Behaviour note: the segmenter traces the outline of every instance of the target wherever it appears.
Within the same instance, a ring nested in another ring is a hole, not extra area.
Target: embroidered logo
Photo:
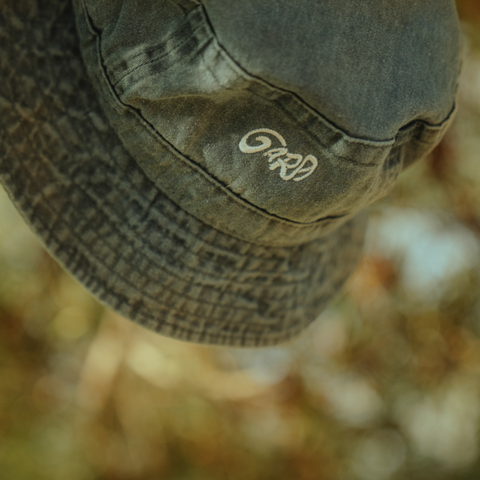
[[[268,157],[269,167],[270,170],[280,169],[279,173],[281,178],[286,181],[292,180],[296,182],[302,181],[313,173],[319,164],[317,158],[312,155],[308,155],[304,158],[302,155],[289,153],[285,139],[278,133],[270,129],[257,129],[246,134],[239,143],[239,147],[242,152],[247,154],[251,154],[268,150],[262,156]],[[260,144],[252,145],[249,144],[250,137],[259,134],[266,134],[274,138],[280,143],[281,147],[271,148],[272,144],[272,138],[262,135],[258,135],[254,140]]]

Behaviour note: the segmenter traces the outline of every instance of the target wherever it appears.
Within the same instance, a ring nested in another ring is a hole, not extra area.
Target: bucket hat
[[[458,20],[452,0],[379,2],[375,0],[74,0],[3,0],[0,4],[0,180],[19,211],[51,255],[98,299],[120,314],[163,335],[194,342],[241,346],[275,345],[296,336],[316,318],[349,277],[360,258],[366,225],[365,207],[388,192],[402,170],[424,156],[438,143],[453,118],[458,74],[460,69]]]

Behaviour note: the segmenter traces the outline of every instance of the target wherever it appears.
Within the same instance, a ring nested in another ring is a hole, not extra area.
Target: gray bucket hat
[[[389,191],[400,171],[430,152],[451,122],[460,63],[458,21],[452,0],[378,2],[374,0],[74,0],[73,7],[68,0],[3,0],[0,4],[0,179],[12,200],[48,251],[86,288],[116,312],[164,335],[195,342],[242,346],[271,346],[296,336],[318,316],[355,268],[361,252],[366,222],[363,208]]]

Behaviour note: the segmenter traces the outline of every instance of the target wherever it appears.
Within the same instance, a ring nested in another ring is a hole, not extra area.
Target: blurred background
[[[364,260],[343,293],[302,338],[283,347],[255,350],[222,349],[191,345],[157,336],[105,310],[49,258],[0,191],[0,479],[5,480],[343,480],[475,480],[480,476],[480,0],[457,0],[465,37],[465,62],[459,98],[459,111],[455,124],[432,155],[403,174],[394,193],[373,207]]]

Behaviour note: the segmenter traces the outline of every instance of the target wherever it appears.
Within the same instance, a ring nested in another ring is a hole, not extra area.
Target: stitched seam
[[[119,99],[118,99],[121,104],[142,120],[147,131],[153,140],[160,143],[163,147],[173,151],[172,153],[184,162],[186,166],[197,173],[199,173],[214,186],[217,190],[226,194],[234,201],[245,203],[244,207],[247,207],[255,213],[267,216],[267,220],[274,220],[282,223],[288,226],[301,227],[314,227],[321,224],[321,222],[326,221],[329,217],[308,223],[298,223],[275,215],[262,208],[252,204],[228,189],[216,178],[213,177],[195,162],[179,151],[158,132],[153,125],[148,122],[141,114],[138,110],[129,105],[125,104]],[[225,225],[223,225],[221,226],[237,237],[239,233]],[[244,241],[249,241],[241,239]]]
[[[275,105],[287,116],[297,124],[314,142],[318,143],[327,150],[327,147],[323,141],[308,130],[304,128],[300,122],[296,119],[293,113],[288,110],[280,103],[275,101]],[[362,167],[376,167],[380,166],[381,162],[375,163],[365,163],[359,162],[350,157],[346,157],[336,154],[335,153],[335,157],[343,161]],[[249,92],[258,97],[266,101],[271,101],[269,98],[254,90],[248,87]],[[389,145],[382,145],[381,149],[390,147],[390,151],[395,144],[393,143]]]
[[[327,126],[336,130],[340,133],[347,142],[352,143],[358,143],[375,147],[393,145],[398,134],[393,138],[385,140],[376,140],[366,139],[359,137],[353,137],[346,132],[311,106],[296,93],[270,83],[262,78],[252,74],[237,61],[231,55],[219,40],[214,29],[202,0],[196,0],[201,4],[206,21],[213,37],[214,37],[219,48],[226,57],[239,69],[246,75],[259,83],[264,85],[274,92],[280,92],[292,96],[299,104],[299,106],[304,108],[311,113],[327,124]],[[453,108],[447,117],[438,124],[432,124],[424,120],[418,119],[413,121],[406,125],[400,127],[399,132],[404,128],[411,128],[410,125],[424,125],[430,128],[441,129],[449,119],[454,108]],[[292,116],[302,129],[309,133],[298,120]],[[315,136],[315,141],[320,141]]]
[[[258,83],[265,86],[275,93],[281,93],[289,95],[295,99],[301,107],[305,108],[309,113],[313,114],[330,127],[341,133],[345,140],[354,143],[359,143],[371,146],[387,146],[396,140],[392,139],[378,141],[353,137],[336,125],[307,103],[296,93],[278,86],[273,85],[268,81],[251,73],[236,60],[233,57],[221,43],[219,40],[202,0],[198,0],[202,7],[206,22],[213,37],[215,38],[218,50],[222,53],[224,57],[232,63],[245,75],[254,80]],[[310,133],[293,117],[302,129]],[[314,137],[317,142],[318,140],[316,137]]]
[[[195,162],[187,157],[179,151],[158,132],[150,122],[144,118],[138,110],[131,106],[122,102],[110,81],[104,65],[101,49],[101,37],[95,32],[99,65],[105,83],[106,83],[112,97],[121,108],[130,111],[143,125],[153,140],[169,150],[189,168],[194,171],[200,173],[211,183],[214,188],[227,195],[232,200],[239,203],[248,208],[256,214],[260,214],[269,221],[275,221],[286,226],[306,228],[314,228],[331,217],[328,217],[308,223],[300,223],[277,216],[268,212],[260,207],[254,205],[224,187],[219,180],[213,177],[204,170]],[[227,230],[232,236],[248,243],[251,243],[251,241],[240,238],[238,232],[226,225],[222,225],[222,229]],[[255,244],[261,245],[263,244],[256,241]]]
[[[111,82],[113,87],[122,81],[139,69],[143,67],[160,61],[174,51],[177,50],[190,42],[194,41],[194,37],[190,37],[177,44],[170,50],[146,62],[136,66],[129,70],[120,77],[114,82]],[[151,53],[156,51],[160,51],[163,45],[155,48],[150,49],[138,54],[130,59],[128,60],[133,60],[141,56],[144,52]],[[170,65],[170,66],[162,71],[166,71],[174,66],[179,64]],[[196,33],[196,31],[201,27],[199,26],[192,31],[192,34]],[[198,50],[200,50],[203,45],[198,45]],[[191,53],[195,53],[196,49],[193,49]]]
[[[137,69],[155,62],[167,56],[170,52],[178,49],[193,39],[193,35],[178,43],[168,52],[145,63],[137,66],[130,70],[129,70],[121,77],[114,82],[109,82],[114,86],[134,72]],[[82,4],[84,8],[86,18],[88,18],[87,25],[90,32],[96,37],[100,37],[102,32],[94,26],[92,17],[88,10],[86,3],[86,0],[82,0]],[[153,47],[131,57],[130,60],[134,60],[146,52],[151,53],[161,49],[161,45],[156,47]],[[195,0],[194,4],[198,6],[187,15],[187,19],[195,14],[198,8],[202,8]],[[201,27],[200,25],[191,31],[194,35]],[[103,57],[100,53],[100,57],[102,60],[102,64],[104,65]],[[182,30],[177,30],[174,35],[181,31]],[[104,67],[106,72],[108,70]],[[189,22],[190,26],[191,22]]]
[[[456,110],[456,103],[454,103],[452,108],[446,118],[439,124],[430,124],[421,120],[411,122],[400,131],[395,138],[394,142],[390,144],[390,151],[388,155],[396,148],[405,145],[408,141],[413,141],[433,146],[437,143],[438,139],[432,141],[419,139],[415,138],[416,131],[424,125],[428,128],[429,133],[436,133],[441,135],[443,131],[449,123]],[[327,148],[324,142],[302,126],[296,119],[293,113],[285,109],[281,103],[275,101],[275,105],[283,111],[285,115],[297,123],[314,141]],[[352,158],[335,154],[335,157],[345,162],[353,164],[362,167],[379,167],[382,162],[374,163],[366,163],[358,162]],[[271,101],[268,97],[248,87],[250,93],[266,101]],[[387,144],[382,148],[387,148]]]
[[[120,82],[127,78],[139,69],[146,66],[159,62],[166,57],[172,52],[177,49],[183,46],[193,39],[189,38],[182,43],[177,45],[171,50],[169,52],[134,67],[114,82],[111,83],[113,87],[117,86]],[[199,44],[196,49],[192,50],[191,54],[195,54],[199,50],[203,48],[204,44]],[[171,65],[161,71],[165,72],[174,67],[180,64],[176,63]],[[154,49],[150,51],[156,51]]]

